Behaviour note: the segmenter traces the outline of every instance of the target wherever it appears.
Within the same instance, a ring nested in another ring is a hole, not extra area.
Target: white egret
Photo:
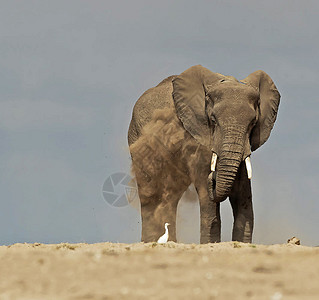
[[[158,239],[157,243],[162,244],[166,243],[168,241],[169,235],[168,229],[168,225],[170,225],[169,223],[165,223],[165,233]]]

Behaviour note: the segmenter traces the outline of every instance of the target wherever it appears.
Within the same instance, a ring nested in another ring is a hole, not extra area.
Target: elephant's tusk
[[[217,159],[217,154],[215,153],[212,154],[211,167],[211,171],[214,172],[215,172]]]
[[[249,155],[245,160],[246,167],[247,171],[248,179],[251,179],[252,177],[252,169],[250,157]]]

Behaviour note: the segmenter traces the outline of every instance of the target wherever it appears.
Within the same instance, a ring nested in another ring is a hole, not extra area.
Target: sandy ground
[[[153,243],[120,244],[110,243],[88,244],[57,244],[53,245],[35,244],[18,244],[0,247],[0,299],[141,299],[271,299],[275,300],[286,299],[319,299],[319,248],[314,248],[288,244],[267,246],[231,242],[227,243],[200,245],[190,244],[178,244],[170,242],[164,245]]]

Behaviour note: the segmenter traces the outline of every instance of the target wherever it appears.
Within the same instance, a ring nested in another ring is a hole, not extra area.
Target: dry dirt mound
[[[119,244],[111,243],[89,244],[59,244],[55,245],[33,244],[18,244],[0,247],[0,299],[157,299],[318,299],[319,291],[319,248],[305,247],[292,244],[266,246],[231,242],[227,243],[201,245],[189,244],[178,244],[170,242],[163,245],[153,243]]]

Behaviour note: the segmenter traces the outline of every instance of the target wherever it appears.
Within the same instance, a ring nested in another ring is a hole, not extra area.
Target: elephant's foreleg
[[[205,243],[212,243],[221,241],[221,230],[220,207],[220,203],[215,203],[210,200],[208,194],[207,188],[206,184],[201,186],[196,186],[197,192],[199,197],[200,207],[200,218],[201,222],[200,227],[200,243],[204,244]]]
[[[251,243],[252,241],[253,225],[254,221],[252,199],[251,187],[251,183],[247,176],[246,169],[244,163],[241,163],[238,174],[234,184],[231,196],[229,197],[233,211],[234,219],[232,238],[233,241],[237,241]]]
[[[211,243],[220,242],[221,240],[221,229],[220,208],[220,204],[218,203],[210,203],[204,202],[206,203],[200,204],[201,222],[201,228],[200,243],[204,244],[205,243]]]

